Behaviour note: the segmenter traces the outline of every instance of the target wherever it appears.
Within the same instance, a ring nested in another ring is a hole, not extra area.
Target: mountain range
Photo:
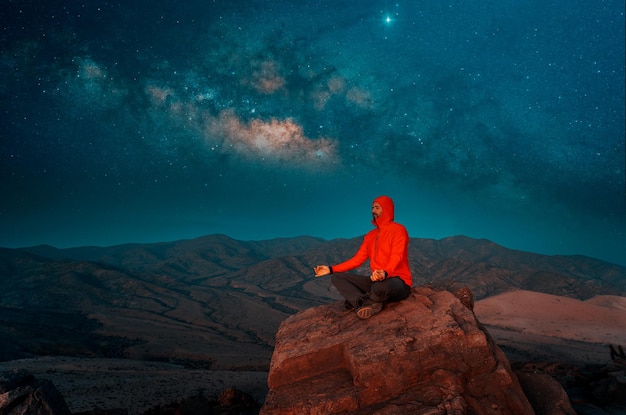
[[[318,264],[334,264],[350,257],[358,248],[362,238],[327,240],[311,237],[286,238],[262,241],[239,241],[224,235],[210,235],[196,239],[162,243],[59,249],[48,246],[13,249],[0,248],[0,361],[46,355],[124,358],[179,363],[192,368],[209,368],[215,370],[266,371],[272,355],[275,334],[281,322],[291,315],[308,308],[336,301],[340,298],[328,278],[314,278],[312,267]],[[585,300],[598,295],[626,296],[626,267],[583,256],[548,256],[507,249],[487,240],[457,236],[438,240],[413,238],[410,243],[410,264],[414,277],[414,285],[425,285],[453,290],[463,286],[469,287],[477,300],[519,289]]]

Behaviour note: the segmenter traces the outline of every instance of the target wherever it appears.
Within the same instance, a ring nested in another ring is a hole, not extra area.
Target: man
[[[392,199],[386,196],[380,196],[375,199],[372,205],[372,222],[375,228],[366,234],[358,251],[351,259],[335,265],[319,265],[314,268],[316,277],[332,274],[332,283],[346,300],[345,305],[347,309],[355,309],[358,316],[363,319],[367,319],[381,311],[385,302],[401,301],[411,295],[412,279],[408,261],[408,250],[409,236],[404,226],[394,222],[394,205]],[[370,262],[371,274],[367,276],[351,274],[346,272],[363,264],[368,258]]]

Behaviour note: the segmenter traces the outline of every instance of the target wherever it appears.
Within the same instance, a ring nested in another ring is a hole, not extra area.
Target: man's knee
[[[334,273],[332,274],[331,275],[331,283],[337,288],[341,290],[342,289],[350,289],[348,288],[354,285],[351,281],[350,276],[348,273]]]
[[[370,295],[371,299],[378,302],[395,301],[399,301],[407,298],[410,293],[403,281],[398,277],[391,277],[386,280],[373,284],[372,291]]]
[[[344,274],[342,273],[334,273],[332,274],[331,275],[331,281],[333,285],[337,285],[337,283],[343,280]]]

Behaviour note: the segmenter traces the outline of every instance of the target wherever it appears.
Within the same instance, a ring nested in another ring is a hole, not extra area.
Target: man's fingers
[[[370,278],[372,281],[376,282],[381,281],[385,279],[385,275],[383,270],[374,270],[371,275]]]
[[[327,266],[323,266],[319,265],[321,266],[317,266],[314,268],[315,276],[318,277],[324,276],[329,274],[330,272],[329,268]]]

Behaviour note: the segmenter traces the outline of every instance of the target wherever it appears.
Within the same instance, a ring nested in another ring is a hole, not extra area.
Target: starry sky
[[[396,220],[404,224],[413,238],[437,238],[458,235],[489,239],[506,247],[547,254],[581,254],[626,265],[625,123],[624,96],[624,1],[502,0],[389,1],[317,0],[60,1],[5,0],[0,24],[0,247],[18,247],[48,244],[58,247],[170,241],[220,233],[245,241],[308,235],[329,239],[358,237],[370,229],[372,198],[385,193],[396,201]]]

